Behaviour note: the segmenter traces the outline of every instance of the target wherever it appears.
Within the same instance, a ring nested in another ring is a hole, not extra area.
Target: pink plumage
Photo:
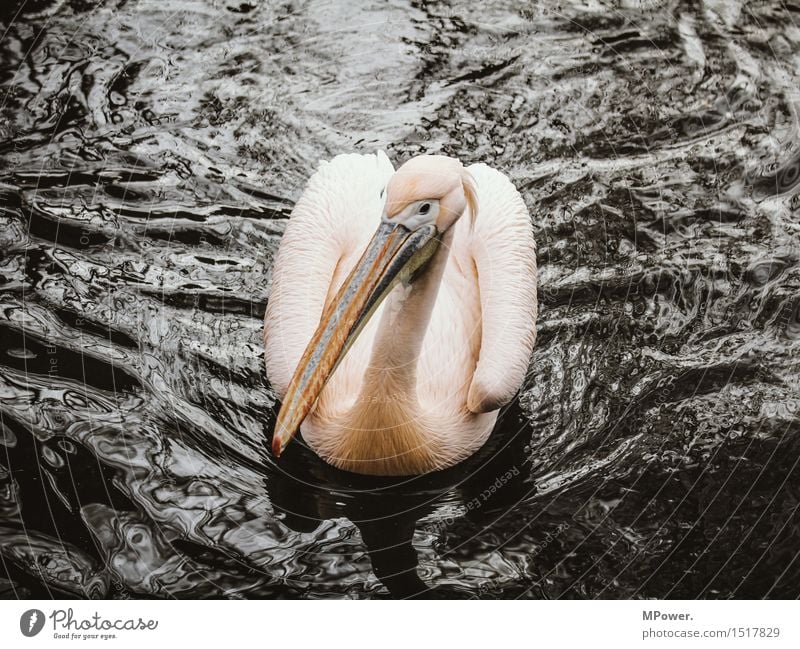
[[[482,163],[465,168],[456,160],[442,156],[419,156],[395,171],[384,153],[373,155],[342,155],[320,165],[293,211],[274,264],[271,290],[265,321],[266,366],[269,379],[284,404],[276,429],[276,449],[279,453],[300,425],[304,440],[321,458],[343,469],[380,476],[417,474],[451,466],[472,454],[485,442],[496,422],[498,409],[513,398],[524,378],[535,341],[537,306],[536,250],[529,213],[520,195],[506,176]],[[394,227],[395,251],[399,235],[436,229],[436,239],[409,257],[408,267],[416,271],[400,277],[371,314],[372,302],[348,302],[365,281],[385,280],[377,266],[391,257],[362,260],[368,245],[377,247],[375,232],[383,222],[384,231]],[[357,320],[364,328],[346,338],[348,347],[325,342],[327,333],[341,334]],[[311,410],[298,405],[323,386]],[[332,372],[318,370],[323,365],[336,367]]]

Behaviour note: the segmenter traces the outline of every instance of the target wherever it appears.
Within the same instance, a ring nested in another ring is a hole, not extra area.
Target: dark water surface
[[[595,2],[523,3],[321,2],[6,0],[0,7],[0,589],[4,597],[407,597],[430,587],[434,595],[458,597],[797,597],[800,593],[800,226],[797,191],[800,186],[800,5],[775,2]],[[269,295],[272,261],[293,204],[320,158],[382,148],[398,163],[419,152],[441,152],[494,165],[510,175],[531,209],[540,249],[540,336],[525,387],[486,448],[465,464],[438,475],[384,482],[337,472],[295,443],[277,466],[267,451],[276,402],[263,370],[262,318]]]

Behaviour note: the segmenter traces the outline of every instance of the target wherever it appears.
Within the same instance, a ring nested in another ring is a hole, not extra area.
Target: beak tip
[[[279,420],[276,424],[273,435],[271,447],[273,455],[277,458],[280,457],[294,436],[293,431],[286,426],[286,422],[279,416]]]

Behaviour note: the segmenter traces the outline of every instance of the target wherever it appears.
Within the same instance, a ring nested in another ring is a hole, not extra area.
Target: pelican
[[[521,196],[505,175],[482,163],[465,168],[459,160],[441,155],[419,155],[396,170],[384,152],[369,155],[343,154],[320,164],[293,210],[274,263],[264,331],[267,376],[281,401],[271,448],[278,458],[299,429],[307,445],[326,462],[353,473],[390,476],[422,474],[452,466],[476,452],[491,434],[500,408],[514,397],[524,379],[536,337],[537,295],[536,247],[529,213]]]

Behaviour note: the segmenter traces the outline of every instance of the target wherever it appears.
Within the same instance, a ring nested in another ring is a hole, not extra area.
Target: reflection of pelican
[[[428,572],[423,580],[418,572],[421,550],[430,560],[432,552],[467,543],[473,548],[480,546],[482,533],[488,530],[487,550],[495,547],[495,525],[509,519],[510,511],[536,494],[535,483],[530,481],[525,449],[531,441],[532,431],[527,419],[516,402],[503,409],[490,439],[471,457],[450,469],[413,477],[387,477],[361,476],[340,471],[321,461],[308,449],[299,445],[281,458],[280,467],[266,467],[265,485],[273,514],[288,528],[301,533],[313,533],[323,521],[349,519],[357,528],[375,574],[393,597],[461,597],[476,592],[468,585],[474,577],[464,574],[464,580],[455,585],[445,573]],[[340,578],[338,560],[330,564],[332,580]],[[517,473],[497,489],[497,478],[510,472]],[[535,521],[526,528],[535,535],[539,527]],[[439,549],[423,550],[434,539]],[[328,536],[325,532],[321,537],[323,544]],[[360,547],[353,547],[357,554],[362,553]],[[453,514],[460,509],[464,517]],[[534,521],[544,520],[537,514]],[[436,583],[442,578],[448,583]]]
[[[267,375],[284,402],[275,426],[272,451],[279,455],[301,425],[304,439],[318,455],[335,466],[355,472],[380,475],[418,474],[453,465],[476,451],[490,434],[501,406],[511,400],[523,379],[534,342],[537,306],[535,247],[529,215],[521,197],[505,176],[481,163],[465,169],[457,160],[442,156],[419,156],[395,171],[384,153],[374,156],[342,155],[319,168],[295,208],[274,264],[273,281],[265,322]]]

